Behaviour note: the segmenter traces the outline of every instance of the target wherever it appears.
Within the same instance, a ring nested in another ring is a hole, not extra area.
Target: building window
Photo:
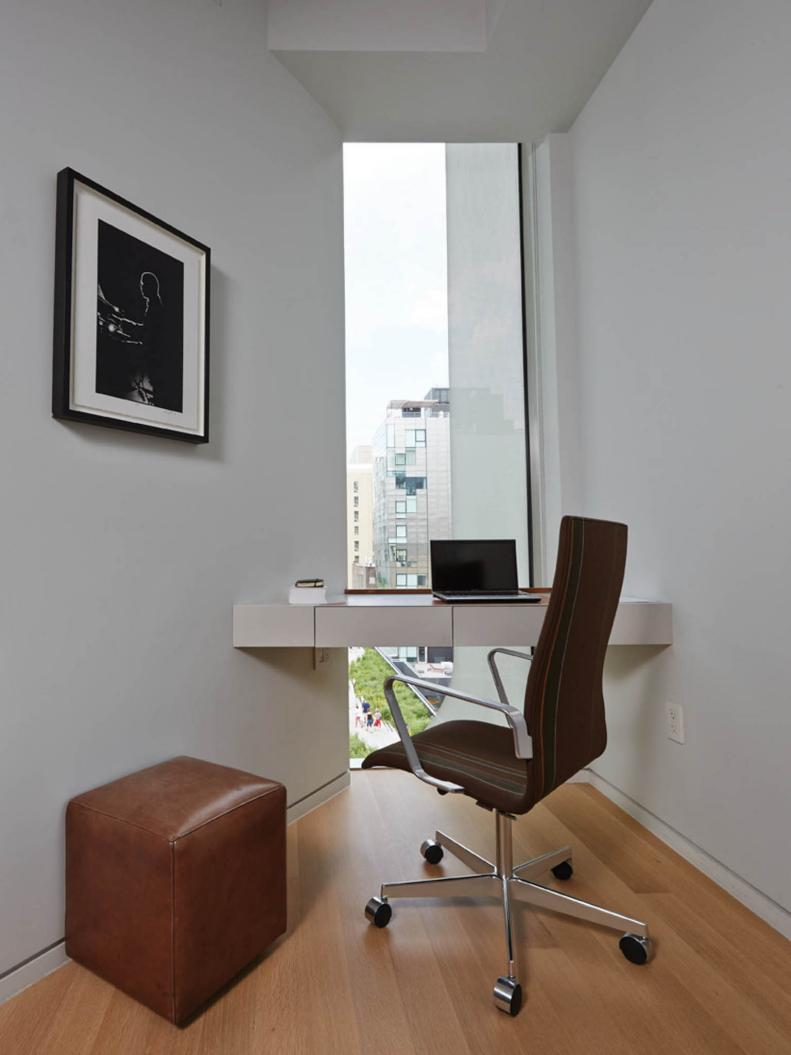
[[[359,526],[355,524],[354,529],[354,533],[355,537],[359,536]]]
[[[355,508],[359,507],[359,498],[358,496],[354,496],[353,500],[353,504]]]
[[[359,541],[355,541],[354,544],[354,548],[355,552],[359,552],[360,545]]]
[[[395,503],[395,513],[396,517],[405,517],[407,512],[407,500],[397,500]]]
[[[397,524],[395,527],[395,533],[396,539],[401,540],[405,540],[407,537],[407,526],[402,524]]]
[[[415,446],[426,446],[426,430],[415,430]]]
[[[359,481],[355,480],[353,483],[353,492],[358,494],[359,490]]]
[[[354,510],[353,516],[355,525],[359,522],[359,510]]]

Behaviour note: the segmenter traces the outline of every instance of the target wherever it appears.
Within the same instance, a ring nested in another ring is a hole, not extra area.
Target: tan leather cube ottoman
[[[177,757],[76,797],[68,804],[66,826],[66,951],[68,955],[169,1020],[181,1024],[286,930],[286,796],[283,784],[193,758]]]

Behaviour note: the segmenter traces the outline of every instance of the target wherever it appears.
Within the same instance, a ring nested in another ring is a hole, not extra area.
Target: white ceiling
[[[459,52],[484,51],[487,44],[487,0],[341,0],[269,0],[268,17],[268,41],[270,50],[309,51],[441,51]]]
[[[530,141],[569,128],[650,4],[648,0],[277,0],[269,0],[269,47],[335,120],[347,141]]]

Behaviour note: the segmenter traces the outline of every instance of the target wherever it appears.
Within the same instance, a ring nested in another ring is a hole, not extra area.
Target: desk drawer
[[[452,627],[452,609],[448,606],[407,605],[401,604],[392,607],[331,605],[316,608],[316,647],[327,647],[421,645],[448,646],[453,644]]]

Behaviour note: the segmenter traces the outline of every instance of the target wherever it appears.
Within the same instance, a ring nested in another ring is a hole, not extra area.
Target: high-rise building
[[[450,537],[451,515],[449,392],[448,388],[432,388],[422,400],[393,400],[388,404],[385,418],[375,438],[373,448],[373,552],[378,586],[383,587],[426,587],[430,585],[429,539]]]
[[[377,584],[373,564],[373,453],[371,445],[357,446],[352,450],[347,467],[347,586],[355,588],[365,588]]]

